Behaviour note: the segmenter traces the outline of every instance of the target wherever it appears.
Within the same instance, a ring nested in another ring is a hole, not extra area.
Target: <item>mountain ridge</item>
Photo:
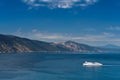
[[[108,45],[100,46],[98,47],[105,48],[109,48],[116,49],[120,49],[120,46],[112,44],[106,44]]]
[[[106,52],[106,50],[104,49],[91,46],[84,44],[79,43],[72,41],[68,41],[60,43],[51,42],[53,43],[41,41],[28,39],[27,38],[23,38],[16,36],[10,35],[6,35],[0,34],[0,53],[20,53],[29,52],[27,53],[32,52]]]

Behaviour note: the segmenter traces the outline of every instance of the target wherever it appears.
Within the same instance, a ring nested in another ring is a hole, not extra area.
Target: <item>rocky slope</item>
[[[22,53],[20,52],[30,52],[37,51],[35,52],[40,51],[54,51],[55,48],[48,43],[46,42],[32,40],[24,38],[16,37],[17,36],[5,35],[0,35],[0,52],[3,53],[7,53],[18,52]]]

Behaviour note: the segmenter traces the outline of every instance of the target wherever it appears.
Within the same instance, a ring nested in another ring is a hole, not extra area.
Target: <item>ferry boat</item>
[[[83,66],[101,66],[104,65],[98,62],[91,62],[85,61],[83,64]]]

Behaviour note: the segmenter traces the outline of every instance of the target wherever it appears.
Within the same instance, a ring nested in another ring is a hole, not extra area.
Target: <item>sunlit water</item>
[[[120,80],[120,54],[108,54],[110,53],[104,54],[98,54],[100,53],[92,54],[67,54],[61,53],[63,54],[47,53],[32,53],[30,54],[0,54],[0,80]],[[103,64],[103,66],[99,67],[86,67],[82,65],[85,61],[92,61],[99,62]]]

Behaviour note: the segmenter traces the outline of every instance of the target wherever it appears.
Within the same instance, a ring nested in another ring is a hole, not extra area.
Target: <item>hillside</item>
[[[85,44],[81,44],[76,42],[71,41],[67,41],[65,42],[57,43],[53,43],[56,44],[58,46],[62,46],[66,48],[70,51],[73,52],[102,52],[106,51],[100,48],[90,46]]]

